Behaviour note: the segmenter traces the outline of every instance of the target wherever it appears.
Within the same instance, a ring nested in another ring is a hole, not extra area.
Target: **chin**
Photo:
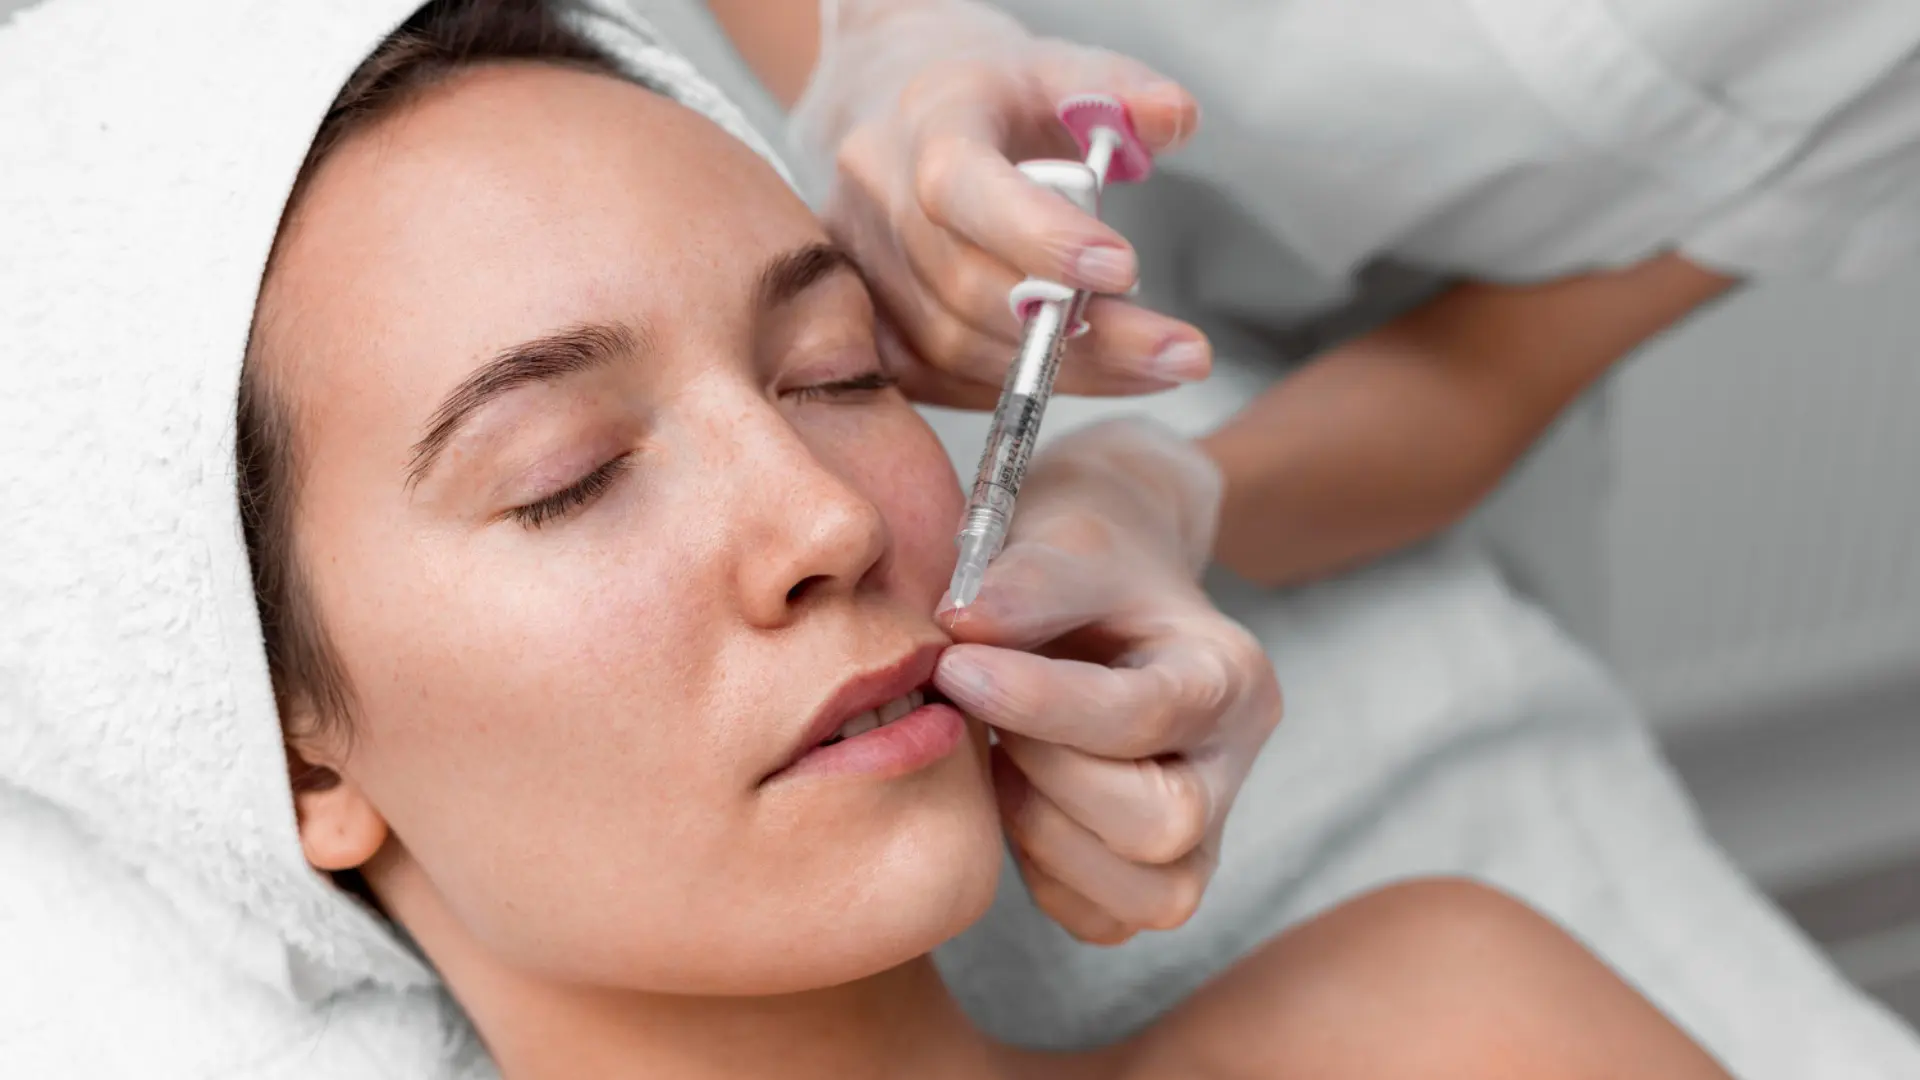
[[[726,992],[770,996],[806,992],[860,981],[923,959],[980,920],[990,908],[996,892],[1002,859],[996,848],[991,859],[980,861],[965,881],[954,881],[948,873],[940,891],[917,891],[912,897],[895,900],[877,895],[867,903],[838,910],[821,910],[789,945],[791,952],[778,953],[778,961],[764,966]]]
[[[726,959],[710,954],[700,966],[645,980],[649,989],[677,994],[736,997],[793,995],[854,983],[921,960],[977,922],[993,904],[1003,858],[996,846],[985,858],[967,858],[966,873],[957,875],[958,859],[941,875],[916,874],[894,887],[879,887],[860,904],[824,901],[793,912],[778,933],[739,935],[723,950]]]
[[[943,783],[908,806],[839,830],[830,857],[811,861],[797,881],[792,879],[739,937],[723,984],[700,992],[740,995],[785,995],[855,982],[922,958],[975,924],[993,904],[1005,858],[1002,832],[988,783],[969,778],[967,783]]]
[[[975,826],[947,830],[954,834],[941,847],[916,852],[913,863],[902,862],[880,868],[866,894],[843,910],[823,932],[823,940],[836,942],[842,968],[834,981],[848,981],[872,975],[926,955],[960,935],[985,916],[995,899],[1006,855],[997,815],[990,813]]]

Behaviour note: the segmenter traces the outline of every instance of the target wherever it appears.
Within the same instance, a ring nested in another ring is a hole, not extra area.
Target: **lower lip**
[[[912,774],[948,756],[964,741],[966,730],[964,717],[953,705],[929,702],[897,720],[833,744],[816,747],[776,775],[775,779],[855,775],[881,779]]]

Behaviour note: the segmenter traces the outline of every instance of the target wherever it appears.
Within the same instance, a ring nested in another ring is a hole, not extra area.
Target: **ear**
[[[368,861],[384,845],[389,833],[388,824],[359,787],[318,744],[332,740],[288,738],[286,752],[303,854],[314,869],[331,872],[355,869]]]

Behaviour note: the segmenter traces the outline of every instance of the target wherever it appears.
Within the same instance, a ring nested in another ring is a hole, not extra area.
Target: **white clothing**
[[[1203,124],[1191,148],[1166,161],[1167,171],[1201,178],[1325,279],[1338,280],[1382,258],[1488,279],[1534,279],[1636,262],[1671,246],[1738,274],[1876,275],[1920,252],[1920,5],[1902,0],[1190,0],[1179,3],[1114,3],[1109,0],[1012,0],[1001,4],[1037,30],[1104,45],[1142,59],[1184,83],[1203,102]],[[1276,300],[1255,279],[1208,297],[1209,307],[1270,317]]]
[[[1920,5],[1910,0],[1189,0],[995,0],[1034,29],[1133,54],[1190,87],[1202,104],[1202,123],[1190,148],[1165,159],[1151,184],[1114,192],[1105,213],[1140,248],[1147,301],[1204,326],[1218,342],[1215,379],[1151,407],[1222,420],[1280,375],[1280,368],[1382,322],[1456,276],[1522,282],[1633,264],[1669,248],[1736,275],[1871,278],[1920,254]],[[1601,576],[1599,506],[1608,486],[1603,385],[1579,404],[1472,522],[1516,581],[1589,642],[1603,638],[1608,585]]]

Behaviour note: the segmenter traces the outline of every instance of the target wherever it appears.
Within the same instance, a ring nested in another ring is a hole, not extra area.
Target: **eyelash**
[[[610,460],[566,488],[533,503],[511,509],[508,515],[525,527],[535,529],[564,518],[590,504],[605,494],[619,477],[632,466],[632,455],[628,452]],[[880,370],[852,377],[795,389],[790,395],[801,401],[878,392],[895,386],[898,380]]]
[[[602,496],[620,476],[631,467],[631,454],[627,453],[609,460],[567,488],[527,505],[514,508],[508,512],[512,518],[527,528],[537,529],[551,522],[565,517]]]
[[[804,402],[831,397],[847,396],[882,391],[897,385],[898,379],[880,370],[875,370],[848,378],[797,388],[790,392],[793,399]]]

